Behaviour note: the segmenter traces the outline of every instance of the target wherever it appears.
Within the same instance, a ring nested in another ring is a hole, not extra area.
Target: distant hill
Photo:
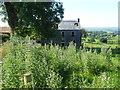
[[[118,27],[82,27],[85,28],[86,31],[110,31],[115,32],[113,31],[118,31]]]

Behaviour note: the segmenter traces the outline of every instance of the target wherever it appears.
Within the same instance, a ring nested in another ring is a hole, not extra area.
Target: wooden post
[[[31,79],[31,74],[24,74],[24,85],[25,85],[29,82],[31,82],[32,78]]]

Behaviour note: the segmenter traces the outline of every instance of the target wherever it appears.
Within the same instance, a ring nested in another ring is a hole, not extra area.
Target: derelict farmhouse
[[[62,46],[68,46],[70,42],[72,42],[76,44],[76,46],[80,46],[81,42],[82,32],[80,24],[80,20],[78,17],[78,20],[64,20],[60,22],[62,23],[59,23],[57,27],[58,27],[58,35],[56,37],[52,38],[48,39],[50,40],[44,41],[37,41],[43,44],[45,44],[47,41],[47,43],[52,42],[54,44]],[[1,27],[0,29],[0,33],[6,34],[10,34],[10,27]]]
[[[59,34],[56,36],[58,37],[52,38],[49,40],[52,41],[52,42],[61,46],[68,46],[70,42],[72,42],[76,44],[76,46],[80,46],[81,42],[82,32],[80,24],[80,19],[76,20],[69,20],[61,21],[61,22],[58,26],[58,30]]]

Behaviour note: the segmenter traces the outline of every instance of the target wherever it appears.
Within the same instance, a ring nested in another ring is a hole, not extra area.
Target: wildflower
[[[48,80],[48,78],[45,79]]]
[[[0,62],[0,64],[5,64],[2,62]]]
[[[63,88],[68,88],[68,86],[67,86]]]
[[[105,74],[101,76],[102,80],[102,81],[106,80],[106,75]]]
[[[110,77],[108,77],[108,80],[110,80]]]

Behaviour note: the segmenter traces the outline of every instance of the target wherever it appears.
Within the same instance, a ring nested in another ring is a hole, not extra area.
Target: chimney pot
[[[78,17],[78,22],[79,24],[80,20]]]

